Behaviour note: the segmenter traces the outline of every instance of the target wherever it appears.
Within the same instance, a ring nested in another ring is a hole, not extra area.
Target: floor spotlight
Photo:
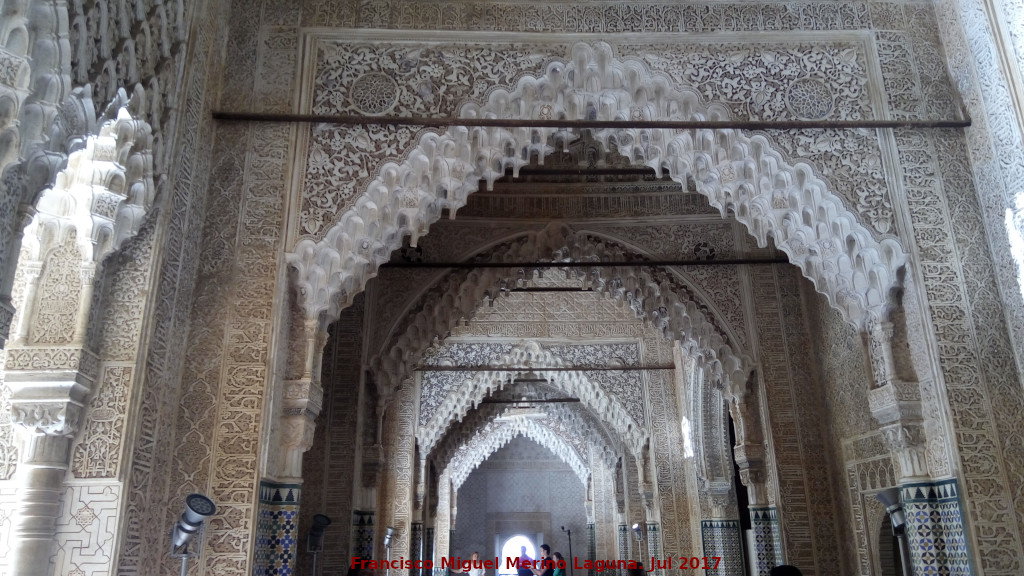
[[[643,540],[643,533],[641,528],[639,524],[635,523],[632,527],[635,536],[638,543]]]
[[[187,571],[187,559],[197,556],[201,547],[201,538],[204,524],[206,519],[216,513],[216,507],[212,500],[202,494],[192,493],[185,498],[185,509],[181,516],[172,529],[171,538],[171,557],[181,558],[181,574],[185,575]],[[189,544],[198,536],[200,541],[190,548]]]
[[[331,519],[327,516],[323,514],[315,514],[312,519],[312,525],[307,536],[307,552],[313,554],[313,569],[312,574],[315,576],[318,574],[318,558],[319,552],[323,550],[324,536],[325,529],[331,524]]]
[[[389,526],[386,530],[384,541],[384,547],[386,548],[387,568],[386,575],[390,576],[390,551],[392,543],[393,538],[396,533],[396,529]]]

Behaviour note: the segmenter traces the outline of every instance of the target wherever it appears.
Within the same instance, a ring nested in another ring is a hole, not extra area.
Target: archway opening
[[[545,542],[568,558],[568,542],[562,526],[578,534],[586,533],[587,519],[585,506],[586,488],[574,470],[556,454],[543,445],[526,436],[518,436],[494,452],[469,474],[457,491],[458,514],[452,546],[455,555],[467,558],[476,550],[486,557],[488,551],[499,558],[498,575],[516,576],[517,568],[508,560],[520,557],[524,546],[528,557],[536,560],[539,546]]]
[[[890,514],[886,513],[881,521],[881,528],[879,532],[878,548],[879,552],[880,574],[883,576],[905,576],[902,567],[898,537],[894,534]]]

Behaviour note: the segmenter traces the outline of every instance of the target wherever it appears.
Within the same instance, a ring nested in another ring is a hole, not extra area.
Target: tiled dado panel
[[[673,568],[678,566],[684,573],[691,571],[697,572],[701,568],[709,567],[704,570],[708,576],[728,576],[744,574],[744,570],[742,542],[742,533],[739,520],[701,520],[701,526],[704,557],[700,559],[700,564],[695,567],[693,563],[693,558],[687,559],[686,565],[674,564]],[[681,557],[673,560],[683,562],[685,558]]]
[[[909,484],[901,487],[901,498],[907,522],[907,535],[910,547],[912,567],[916,574],[926,575],[939,574],[951,576],[971,576],[972,572],[965,533],[958,485],[955,479],[932,483]]]
[[[373,558],[374,524],[374,512],[368,512],[354,511],[352,516],[351,537],[353,556],[361,558]]]
[[[751,552],[756,558],[757,576],[767,576],[771,568],[783,563],[782,542],[777,510],[771,506],[762,508],[749,508],[751,519],[751,528],[753,532],[755,549]]]
[[[260,481],[260,490],[255,553],[253,571],[253,576],[292,576],[295,572],[295,564],[298,536],[297,532],[301,490],[301,485],[293,484],[282,484],[266,481]]]

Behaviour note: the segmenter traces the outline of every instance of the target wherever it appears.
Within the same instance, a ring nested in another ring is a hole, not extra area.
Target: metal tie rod
[[[421,366],[414,368],[414,371],[423,372],[452,372],[456,371],[473,372],[533,372],[537,373],[550,372],[591,371],[636,371],[659,370],[675,370],[675,365],[652,365],[648,366],[585,366],[575,367],[527,368],[479,366]]]
[[[480,401],[484,404],[523,404],[546,403],[577,403],[582,401],[578,398],[568,398],[538,399],[517,400],[509,399],[494,399],[486,398]]]
[[[391,268],[455,268],[462,269],[485,268],[585,268],[691,266],[746,265],[788,264],[789,260],[783,257],[778,258],[753,258],[710,260],[649,260],[614,262],[603,261],[589,262],[576,261],[570,262],[417,262],[391,262],[380,265],[380,269]]]
[[[588,129],[736,129],[755,130],[897,128],[965,128],[971,126],[971,118],[964,113],[964,119],[944,120],[777,120],[770,121],[752,120],[590,120],[424,117],[393,116],[336,115],[263,113],[231,111],[213,111],[212,116],[213,120],[244,122],[319,123],[341,125],[379,125],[441,127],[460,126],[471,127]]]

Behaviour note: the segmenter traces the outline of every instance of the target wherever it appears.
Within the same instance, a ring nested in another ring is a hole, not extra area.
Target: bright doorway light
[[[537,559],[535,547],[528,537],[521,535],[516,535],[507,539],[502,546],[499,560],[500,564],[498,572],[499,576],[510,575],[514,575],[517,573],[515,568],[509,567],[507,559],[512,558],[517,558],[521,555],[521,547],[526,546],[526,554],[532,559]]]

